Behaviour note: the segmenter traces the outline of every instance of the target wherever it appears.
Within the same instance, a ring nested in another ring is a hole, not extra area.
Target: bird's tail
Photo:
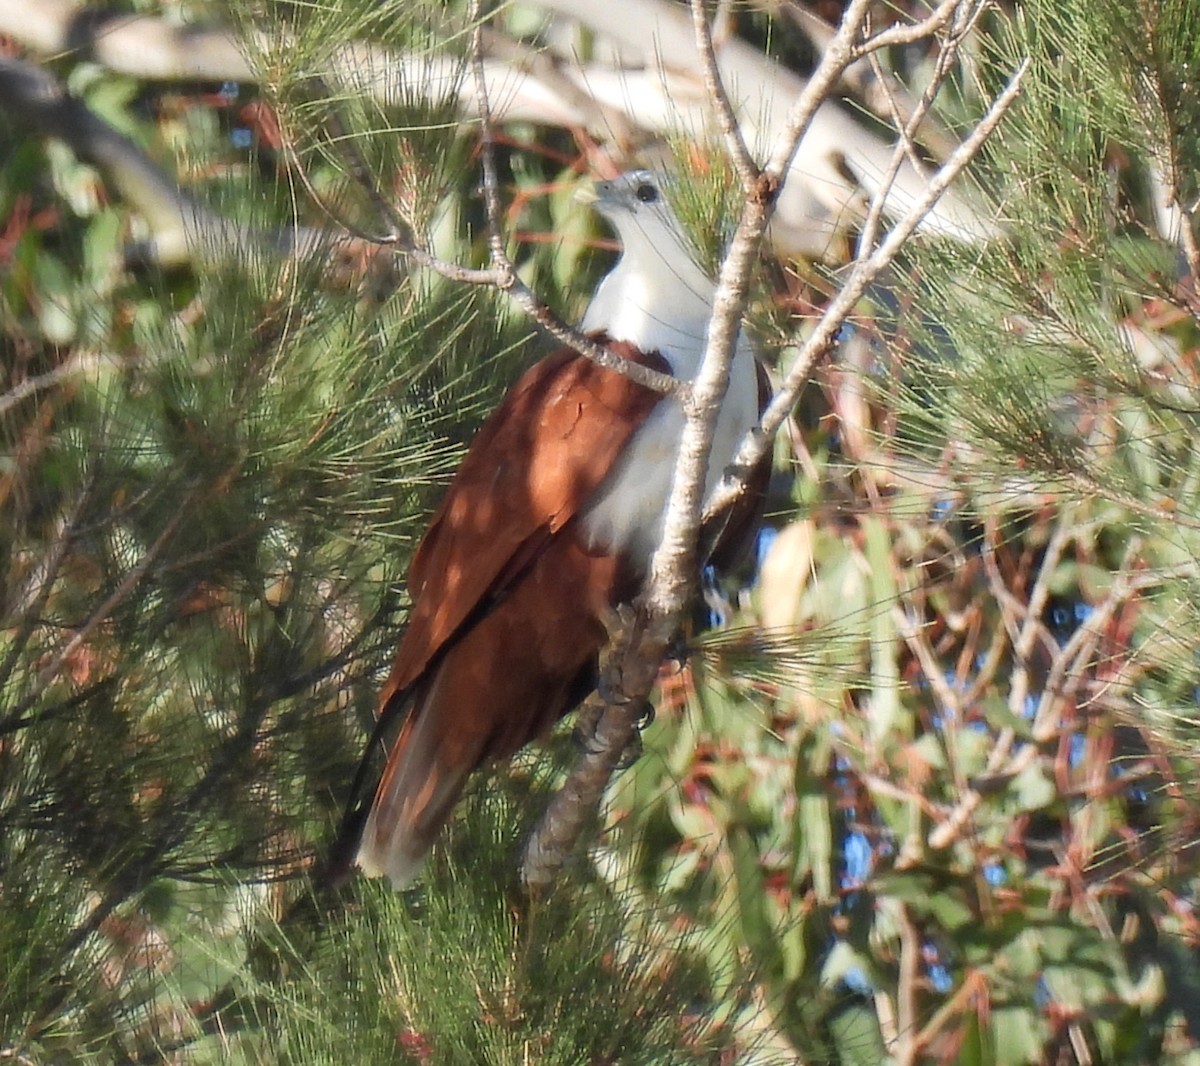
[[[448,736],[448,716],[437,712],[438,677],[436,673],[431,684],[412,699],[407,717],[391,749],[376,793],[347,815],[330,864],[346,876],[355,864],[369,877],[387,876],[396,888],[406,887],[416,877],[472,772],[483,757],[461,730]]]

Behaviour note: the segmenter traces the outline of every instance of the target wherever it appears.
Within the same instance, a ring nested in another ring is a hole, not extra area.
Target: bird
[[[685,415],[679,402],[562,346],[527,370],[477,432],[411,560],[408,578],[411,611],[388,678],[379,693],[375,732],[363,758],[330,862],[333,880],[343,881],[356,865],[370,877],[386,876],[397,889],[412,884],[472,773],[487,762],[508,759],[578,705],[594,687],[611,611],[634,600],[644,581],[662,530]],[[594,184],[593,206],[613,227],[622,250],[588,305],[579,328],[616,356],[686,381],[698,374],[716,287],[697,261],[665,194],[668,180],[656,171],[636,170]],[[737,343],[708,465],[705,493],[716,485],[744,434],[756,424],[764,399],[764,377],[743,330]],[[367,786],[373,751],[397,720],[402,720],[374,791]]]

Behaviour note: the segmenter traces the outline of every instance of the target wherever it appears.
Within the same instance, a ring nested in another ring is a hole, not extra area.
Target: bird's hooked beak
[[[577,203],[585,205],[594,205],[601,197],[601,193],[597,186],[602,184],[607,185],[607,183],[597,182],[586,182],[577,186],[573,194],[573,198]]]
[[[597,180],[578,186],[574,194],[576,201],[590,208],[611,222],[613,212],[621,212],[628,209],[623,197],[619,180]]]

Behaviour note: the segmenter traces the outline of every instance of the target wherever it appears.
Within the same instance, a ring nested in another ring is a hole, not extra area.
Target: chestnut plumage
[[[677,402],[562,348],[525,373],[476,435],[411,563],[408,585],[412,606],[392,670],[379,698],[379,737],[398,716],[404,716],[373,797],[363,797],[371,740],[331,866],[335,878],[355,862],[370,876],[386,875],[399,888],[414,878],[472,772],[487,760],[507,758],[572,709],[591,689],[605,637],[604,614],[637,594],[659,537],[684,418]],[[616,228],[623,254],[598,288],[582,326],[621,358],[688,380],[699,370],[714,286],[696,264],[654,175],[640,170],[597,186],[596,206]],[[710,458],[707,487],[713,486],[760,410],[760,384],[752,353],[744,340],[738,344]]]

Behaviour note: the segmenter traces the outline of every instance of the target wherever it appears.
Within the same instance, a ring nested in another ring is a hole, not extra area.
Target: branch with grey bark
[[[715,57],[707,21],[702,10],[694,17],[698,51],[707,64],[706,76],[743,185],[745,203],[733,241],[722,262],[705,352],[685,410],[685,423],[661,540],[652,558],[649,584],[637,607],[640,621],[612,654],[610,669],[622,679],[621,702],[610,703],[600,715],[593,748],[581,759],[533,833],[525,854],[521,878],[532,892],[551,886],[577,840],[578,830],[598,807],[612,771],[636,728],[636,721],[657,677],[668,635],[676,628],[693,585],[703,486],[716,420],[727,385],[734,348],[748,297],[750,274],[769,221],[779,183],[757,169],[741,138]],[[839,64],[848,62],[849,50],[831,47],[810,84],[819,87],[803,95],[792,130],[797,142],[819,102],[823,85],[831,84]],[[834,41],[853,41],[860,33],[868,0],[854,0]],[[779,149],[790,157],[794,144],[785,142]]]
[[[338,250],[354,242],[402,252],[415,263],[459,283],[493,286],[505,292],[535,321],[564,344],[660,393],[678,392],[680,384],[664,374],[622,361],[562,320],[522,282],[512,261],[504,253],[502,242],[491,240],[492,266],[480,271],[436,258],[417,241],[410,228],[380,193],[348,136],[342,142],[354,178],[375,205],[386,227],[383,233],[368,233],[328,206],[299,166],[295,170],[316,204],[323,207],[335,226],[323,230],[300,226],[264,229],[233,222],[192,198],[132,140],[95,114],[81,101],[66,91],[49,71],[23,60],[0,56],[0,108],[20,117],[37,132],[63,140],[78,157],[95,165],[116,190],[150,224],[151,239],[128,250],[130,261],[172,266],[193,261],[221,262],[246,255],[247,248],[263,248],[278,256],[326,256],[336,267]],[[476,74],[482,80],[481,99],[486,100],[486,74],[482,66],[482,37],[476,43]],[[499,206],[491,203],[492,229],[498,233]],[[495,175],[485,188],[496,189]]]
[[[622,359],[562,319],[520,278],[516,265],[507,254],[501,226],[502,211],[494,154],[493,129],[483,55],[485,28],[476,3],[471,4],[469,16],[474,24],[471,63],[480,114],[480,150],[483,174],[482,189],[487,220],[487,239],[490,263],[486,268],[473,268],[437,257],[424,245],[411,221],[385,196],[334,105],[330,105],[326,122],[346,165],[350,178],[363,192],[375,212],[380,228],[376,233],[365,230],[334,208],[309,180],[303,166],[296,166],[298,178],[310,197],[337,226],[363,241],[401,254],[420,267],[458,284],[491,287],[503,292],[552,337],[600,365],[661,394],[681,394],[686,387],[673,377]],[[285,121],[279,125],[286,142],[290,140]]]
[[[970,136],[930,180],[924,192],[879,247],[862,248],[849,278],[827,309],[760,424],[741,447],[733,468],[705,509],[702,494],[715,423],[727,385],[735,344],[746,308],[751,274],[787,171],[812,118],[845,67],[901,35],[905,40],[938,33],[951,19],[977,7],[972,0],[946,0],[916,27],[893,28],[863,39],[870,0],[852,0],[822,60],[793,109],[766,165],[759,169],[743,141],[715,55],[701,0],[692,0],[696,46],[745,199],[735,235],[721,265],[704,358],[684,404],[685,422],[662,537],[652,561],[650,582],[638,604],[639,622],[612,655],[615,671],[626,684],[621,701],[608,704],[599,720],[594,748],[582,758],[534,832],[525,854],[521,877],[532,892],[549,887],[572,850],[581,827],[600,802],[611,772],[636,728],[636,719],[655,681],[668,634],[676,628],[694,584],[695,553],[702,517],[715,513],[745,489],[745,475],[769,445],[771,437],[791,409],[821,354],[826,352],[870,282],[888,266],[949,185],[975,155],[1017,96],[1025,67],[1020,68]],[[888,194],[887,186],[878,189],[876,200]]]
[[[975,128],[946,163],[931,175],[924,195],[916,200],[879,246],[862,248],[843,284],[800,349],[783,383],[764,413],[759,428],[744,440],[733,463],[734,470],[748,469],[763,455],[773,435],[787,417],[816,364],[834,345],[838,333],[872,282],[891,266],[903,245],[914,233],[922,216],[975,157],[1017,97],[1028,66],[1027,62],[1021,64]],[[734,501],[741,489],[736,478],[726,478],[718,486],[706,507],[706,514],[715,514]]]

